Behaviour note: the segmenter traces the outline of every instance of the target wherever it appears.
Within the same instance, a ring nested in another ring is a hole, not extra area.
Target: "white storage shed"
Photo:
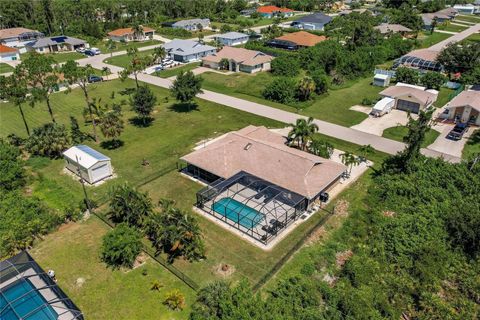
[[[63,153],[66,163],[66,168],[75,174],[79,175],[78,169],[80,169],[80,174],[83,179],[89,183],[93,184],[106,178],[112,175],[111,159],[99,152],[85,145],[78,145],[70,148]]]
[[[374,86],[378,86],[385,87],[389,86],[391,78],[391,76],[386,74],[376,74],[374,75],[373,84]]]

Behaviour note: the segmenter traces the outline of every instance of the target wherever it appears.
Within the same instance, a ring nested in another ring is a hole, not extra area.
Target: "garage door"
[[[92,177],[94,181],[96,181],[100,180],[105,177],[110,175],[109,167],[106,163],[98,167],[92,169]]]
[[[419,113],[420,108],[420,104],[418,103],[413,102],[404,100],[398,100],[396,108],[400,110],[412,112],[410,113]]]

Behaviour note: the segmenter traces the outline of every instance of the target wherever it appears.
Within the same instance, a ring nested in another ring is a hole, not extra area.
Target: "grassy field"
[[[40,242],[30,252],[37,262],[46,270],[51,269],[55,270],[59,285],[82,311],[86,319],[187,319],[189,311],[195,297],[195,292],[152,259],[147,259],[145,264],[133,270],[113,270],[107,267],[100,259],[101,238],[108,231],[108,227],[96,217],[93,216],[85,222],[71,223],[63,226],[57,231],[47,236]],[[167,293],[176,288],[186,296],[186,308],[182,311],[171,311],[162,304]],[[151,284],[153,280],[158,280],[164,287],[159,291],[151,291]],[[83,285],[76,284],[79,277],[85,280]],[[145,269],[148,275],[142,275]]]
[[[348,83],[342,88],[330,90],[328,93],[318,97],[314,100],[305,104],[306,108],[301,110],[301,114],[314,117],[323,120],[346,126],[351,126],[364,120],[368,116],[363,113],[349,110],[350,107],[356,104],[360,104],[364,98],[375,99],[382,88],[369,85],[372,79],[368,77]],[[237,73],[230,75],[223,75],[215,73],[206,73],[202,74],[204,81],[204,88],[223,93],[284,110],[292,112],[297,112],[294,107],[274,102],[267,100],[262,97],[262,92],[268,83],[272,81],[273,77],[269,72],[263,72],[252,75],[241,73]]]
[[[9,65],[5,63],[0,63],[0,74],[4,73],[13,72],[14,68]]]
[[[115,56],[105,59],[104,62],[110,64],[124,68],[126,68],[129,64],[131,60],[131,56],[129,56],[127,54],[123,55]],[[138,53],[138,57],[148,56],[149,55],[153,54],[153,49],[150,50],[142,51]]]
[[[123,42],[117,42],[115,43],[117,47],[111,52],[116,52],[126,50],[130,48],[139,48],[147,46],[156,45],[162,44],[162,42],[157,40],[149,40],[145,41],[140,41],[121,43]],[[105,40],[94,45],[94,47],[96,47],[100,49],[102,53],[108,54],[111,51],[106,48],[107,41]]]
[[[163,70],[155,73],[153,74],[162,78],[168,78],[173,76],[177,76],[181,71],[188,71],[196,68],[200,66],[200,62],[196,62],[194,63],[190,63],[178,66],[169,69]]]
[[[448,24],[443,24],[436,27],[436,29],[441,30],[455,32],[460,32],[468,28],[468,27],[461,26],[457,25],[452,25],[454,24],[446,23]]]
[[[467,159],[471,157],[473,155],[479,155],[480,153],[480,129],[477,128],[475,132],[473,132],[469,139],[465,145],[465,146],[462,153],[462,158]],[[474,131],[474,128],[469,129]]]
[[[468,37],[464,40],[465,42],[478,43],[480,42],[480,33],[475,33],[477,34],[473,34]]]
[[[386,128],[388,129],[384,130],[382,136],[386,138],[398,141],[403,142],[403,138],[407,135],[408,131],[407,127],[403,126],[395,126],[397,127]],[[422,143],[422,147],[424,148],[428,146],[434,142],[435,140],[440,134],[437,130],[429,129],[426,134],[424,142]]]
[[[455,19],[455,21],[461,22],[461,20],[476,23],[480,23],[480,17],[471,15],[458,15]]]
[[[438,96],[436,102],[433,104],[438,108],[443,107],[443,106],[450,101],[449,97],[455,90],[443,87],[441,88],[440,88]]]
[[[453,35],[443,33],[435,32],[431,35],[428,31],[427,33],[423,33],[419,34],[418,40],[420,41],[420,48],[426,48],[431,46],[448,38]]]

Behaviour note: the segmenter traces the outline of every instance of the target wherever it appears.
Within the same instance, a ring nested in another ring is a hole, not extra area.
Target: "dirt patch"
[[[383,211],[382,214],[383,216],[388,217],[393,217],[397,214],[393,211]]]
[[[70,229],[76,225],[77,224],[73,222],[69,222],[69,223],[62,224],[58,229],[58,231],[62,232],[63,231],[69,230]]]
[[[76,279],[75,283],[75,287],[77,288],[81,288],[84,284],[86,281],[86,279],[82,277],[80,277]]]
[[[306,239],[305,245],[308,246],[312,245],[322,240],[325,236],[327,232],[324,226],[321,226],[314,231],[307,240]]]
[[[343,267],[348,260],[353,256],[353,252],[350,250],[345,250],[347,251],[339,252],[336,255],[336,266],[339,268]]]
[[[232,265],[230,265],[225,263],[221,263],[215,266],[214,267],[214,274],[220,276],[224,278],[227,278],[231,276],[235,271],[235,267]]]
[[[330,287],[333,287],[335,284],[337,280],[337,278],[336,277],[331,275],[327,273],[327,275],[326,273],[322,279],[322,281],[326,282]]]
[[[348,216],[349,202],[345,200],[339,200],[335,205],[333,212],[334,215],[341,216]]]
[[[146,262],[148,258],[148,254],[147,256],[144,252],[141,252],[137,257],[135,260],[131,269],[127,268],[122,268],[123,273],[127,273],[139,267],[143,266]]]

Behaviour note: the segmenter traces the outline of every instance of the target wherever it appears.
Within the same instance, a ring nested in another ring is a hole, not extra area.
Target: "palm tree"
[[[323,141],[319,139],[312,139],[312,140],[309,146],[309,150],[311,153],[324,158],[329,159],[330,159],[332,154],[333,154],[334,149],[333,145],[326,141]]]
[[[110,138],[114,146],[118,146],[118,142],[119,142],[117,138],[120,136],[124,129],[124,124],[120,114],[116,111],[111,111],[105,112],[100,119],[100,128],[102,133],[106,138]]]
[[[165,48],[160,46],[161,47],[156,47],[153,52],[153,57],[154,63],[159,63],[157,62],[161,61],[166,58],[167,54],[167,52]]]
[[[368,145],[364,145],[359,148],[358,150],[360,153],[361,154],[360,161],[365,162],[368,155],[372,154],[374,152],[374,148],[369,144]]]
[[[353,154],[349,152],[345,152],[345,153],[340,154],[340,156],[342,163],[348,167],[348,177],[350,176],[353,166],[356,166],[360,164],[360,162],[358,158]]]
[[[109,39],[106,44],[106,48],[110,51],[111,58],[113,55],[113,49],[114,51],[117,47],[116,42],[111,39]]]
[[[304,76],[300,81],[298,85],[298,93],[300,100],[306,101],[310,98],[311,94],[315,91],[316,87],[314,80],[310,77],[308,76]]]
[[[292,128],[288,135],[289,140],[296,143],[300,148],[300,149],[305,151],[309,140],[310,140],[314,133],[318,131],[318,127],[314,122],[313,124],[314,119],[310,116],[307,120],[303,118],[297,119],[295,124],[289,124]]]
[[[143,38],[144,33],[142,32],[144,31],[143,26],[139,24],[135,24],[132,28],[134,39],[135,40],[139,40],[141,36]]]

